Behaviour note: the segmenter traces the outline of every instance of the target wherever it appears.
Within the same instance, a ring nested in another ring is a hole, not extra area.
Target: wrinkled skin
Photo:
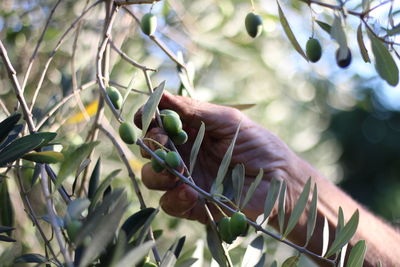
[[[205,124],[206,131],[193,174],[194,182],[204,190],[209,190],[218,170],[223,157],[230,144],[238,126],[240,123],[240,129],[234,149],[231,164],[231,168],[240,163],[244,163],[246,174],[244,190],[246,191],[258,173],[261,167],[264,171],[264,177],[244,211],[248,217],[254,219],[262,212],[265,198],[271,178],[285,180],[288,185],[288,203],[287,207],[291,207],[290,200],[296,198],[307,177],[302,177],[297,167],[298,158],[280,139],[264,128],[251,120],[238,110],[233,108],[202,102],[193,99],[172,95],[165,92],[159,105],[160,109],[172,109],[179,113],[184,126],[189,136],[188,143],[177,147],[187,166],[189,162],[190,151],[202,120]],[[178,178],[165,171],[157,173],[152,170],[149,162],[142,168],[142,181],[150,189],[166,191],[160,200],[161,207],[170,215],[181,217],[206,223],[207,219],[204,209],[204,205],[195,191],[187,185],[178,183]],[[163,144],[167,143],[167,137],[161,128],[152,127],[145,137],[154,139]],[[135,123],[140,126],[140,112],[135,115]],[[154,151],[157,147],[154,143],[146,142]],[[212,209],[217,219],[222,215]],[[150,156],[142,150],[142,155],[148,158]],[[277,212],[273,211],[273,215]]]

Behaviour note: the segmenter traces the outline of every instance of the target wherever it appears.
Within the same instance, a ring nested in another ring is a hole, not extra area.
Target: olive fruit
[[[173,115],[167,115],[162,118],[164,128],[168,134],[172,136],[178,134],[181,130],[182,132],[182,123],[179,117],[177,117]]]
[[[157,267],[157,264],[156,264],[152,262],[148,261],[149,262],[145,262],[142,266],[143,267]]]
[[[188,137],[187,133],[183,130],[182,130],[177,134],[172,136],[171,138],[174,143],[174,144],[179,145],[186,143],[188,139]]]
[[[157,27],[157,17],[154,15],[150,13],[147,13],[142,17],[141,22],[141,28],[144,34],[149,35],[153,35]]]
[[[231,232],[233,236],[245,235],[247,231],[248,225],[246,220],[246,216],[241,212],[237,212],[233,214],[230,221]]]
[[[245,20],[245,25],[247,32],[252,38],[256,38],[257,37],[261,34],[263,26],[263,24],[261,16],[258,15],[253,12],[251,12],[247,14]]]
[[[315,63],[316,62],[321,58],[322,52],[322,48],[319,41],[318,40],[314,38],[311,38],[307,41],[306,46],[306,54],[310,61]]]
[[[348,47],[347,50],[347,54],[346,58],[342,59],[339,59],[339,48],[336,52],[336,59],[338,66],[342,68],[346,68],[350,65],[352,58],[351,50]]]
[[[67,225],[66,229],[69,238],[72,242],[75,241],[76,237],[77,237],[78,233],[82,226],[82,222],[81,222],[77,220],[71,220]]]
[[[174,116],[178,118],[180,118],[179,114],[176,112],[172,110],[168,109],[163,109],[165,110],[161,110],[160,113],[162,117],[169,115]]]
[[[107,92],[108,96],[110,99],[115,109],[120,109],[122,105],[123,99],[122,95],[120,93],[115,87],[110,86],[108,87],[107,88]]]
[[[151,165],[154,171],[158,173],[163,171],[164,170],[164,166],[163,166],[154,158],[152,158],[151,161]],[[163,149],[157,149],[157,150],[153,152],[160,158],[164,160],[167,154]]]
[[[219,233],[222,240],[227,243],[230,244],[234,241],[235,237],[232,235],[231,228],[231,218],[229,217],[223,217],[220,221],[219,219],[218,225]]]
[[[171,151],[166,154],[165,159],[166,164],[172,168],[176,169],[177,168],[180,166],[181,160],[180,162],[180,157],[177,152],[173,151]]]
[[[123,122],[119,127],[119,134],[122,140],[127,144],[134,144],[136,141],[136,136],[133,125],[127,122]]]

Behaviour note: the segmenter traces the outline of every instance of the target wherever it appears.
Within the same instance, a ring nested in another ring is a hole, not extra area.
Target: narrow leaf
[[[307,231],[306,242],[305,247],[306,247],[311,238],[312,235],[315,229],[316,221],[317,210],[318,192],[317,185],[315,184],[314,186],[313,195],[309,211],[307,222]]]
[[[357,39],[360,50],[360,52],[364,61],[364,62],[368,63],[371,62],[369,56],[368,51],[365,46],[364,39],[363,41],[362,28],[362,23],[359,24],[357,31]]]
[[[152,241],[147,241],[147,242],[133,249],[126,254],[125,255],[116,265],[116,267],[134,266],[139,263],[142,259],[143,257],[147,255],[152,246],[154,246],[154,242]]]
[[[288,38],[295,49],[307,62],[308,60],[308,59],[299,43],[298,42],[290,27],[290,26],[282,10],[278,0],[277,1],[280,21],[283,28]]]
[[[99,185],[101,168],[101,158],[99,157],[93,170],[89,181],[88,192],[88,197],[91,201],[93,199],[96,191]]]
[[[375,67],[378,73],[382,79],[386,81],[389,85],[396,86],[399,81],[399,71],[397,66],[392,56],[386,46],[368,30],[368,35],[371,41],[372,51],[374,55],[375,61]]]
[[[248,190],[244,199],[243,203],[241,203],[241,209],[245,208],[248,203],[251,199],[254,193],[261,181],[264,175],[264,173],[263,169],[260,168],[259,172],[255,179],[252,183],[248,189]]]
[[[335,235],[337,237],[339,232],[343,229],[344,225],[344,215],[343,210],[340,206],[339,208],[338,213],[338,220],[336,228]]]
[[[164,256],[160,264],[160,267],[171,267],[175,266],[177,259],[173,252],[169,250],[168,249]]]
[[[366,244],[365,240],[359,240],[351,250],[346,266],[349,267],[362,267],[363,265],[364,259],[366,252]]]
[[[153,208],[146,208],[137,212],[132,215],[127,219],[125,221],[121,227],[121,230],[125,232],[127,237],[128,243],[133,236],[145,223],[148,219],[156,210]]]
[[[212,256],[218,263],[221,267],[224,267],[231,266],[227,263],[230,262],[229,254],[228,253],[222,245],[218,235],[211,227],[212,226],[207,226],[207,244]]]
[[[270,266],[271,267],[278,267],[277,261],[275,259]]]
[[[71,220],[72,219],[80,219],[81,215],[82,217],[82,212],[89,207],[90,203],[90,201],[86,198],[78,198],[73,200],[68,203],[67,212],[67,213]]]
[[[281,186],[279,197],[278,206],[278,221],[280,233],[283,233],[284,222],[285,220],[285,207],[286,189],[286,182],[284,181],[282,181]]]
[[[358,225],[359,219],[359,212],[357,209],[355,213],[354,213],[349,221],[338,234],[338,235],[333,242],[331,246],[325,255],[325,257],[329,257],[334,254],[340,249],[348,242],[349,242],[355,233]]]
[[[198,154],[203,140],[205,132],[205,126],[204,122],[201,122],[201,126],[200,127],[197,135],[192,147],[190,157],[190,172],[192,175],[194,168],[197,158]]]
[[[0,241],[7,242],[16,242],[16,240],[7,236],[3,235],[0,235]]]
[[[259,235],[253,240],[247,248],[244,255],[241,265],[243,267],[250,266],[254,266],[258,263],[262,256],[264,247],[264,239],[262,235]]]
[[[14,127],[11,132],[10,132],[6,138],[0,145],[0,150],[1,150],[17,138],[20,133],[22,132],[23,126],[24,125],[19,124],[15,126]]]
[[[256,265],[253,266],[255,267],[263,267],[265,266],[266,258],[266,253],[263,253],[260,259]]]
[[[151,121],[155,113],[160,101],[164,91],[165,81],[164,81],[156,88],[150,96],[148,100],[145,104],[143,108],[142,117],[142,131],[144,137],[146,134]]]
[[[365,11],[369,10],[370,6],[371,0],[362,0],[362,8],[363,12],[367,12]]]
[[[331,25],[328,24],[322,21],[316,20],[317,23],[321,28],[322,29],[329,34],[331,33]]]
[[[100,185],[95,194],[90,204],[89,208],[89,212],[91,212],[95,207],[97,203],[103,195],[103,194],[107,188],[111,183],[113,180],[118,175],[121,170],[122,169],[118,169],[113,171],[104,179],[104,180]]]
[[[21,157],[26,160],[31,161],[38,163],[44,163],[51,164],[60,162],[64,160],[64,156],[62,153],[54,151],[44,151],[40,152],[31,152],[26,154]]]
[[[264,207],[264,220],[266,220],[269,216],[274,206],[279,194],[279,191],[281,183],[280,181],[274,178],[271,181],[268,191],[267,196],[265,200]]]
[[[298,256],[292,256],[287,259],[282,263],[281,267],[294,267],[298,266],[298,264],[300,257]]]
[[[309,192],[310,194],[311,182],[311,178],[309,178],[306,184],[303,189],[302,193],[300,194],[299,198],[292,211],[285,231],[283,235],[285,237],[293,230],[297,223],[304,210],[308,200]]]
[[[243,188],[245,176],[245,169],[243,164],[241,163],[242,164],[238,164],[233,168],[232,175],[232,181],[234,193],[235,204],[238,206],[240,206],[241,199]]]
[[[12,206],[7,183],[6,179],[1,182],[0,183],[0,224],[4,226],[9,226],[10,228],[13,224],[14,220],[14,212]]]
[[[343,28],[341,19],[339,16],[335,15],[334,21],[330,32],[331,38],[335,40],[338,43],[339,47],[339,51],[338,58],[339,60],[344,59],[347,57],[348,52],[348,48],[346,35]]]
[[[400,33],[400,23],[398,24],[394,27],[388,30],[387,29],[387,34],[388,36],[392,36],[396,35]]]
[[[0,226],[0,233],[9,233],[14,230],[16,229],[14,227],[6,226]]]
[[[146,238],[150,228],[151,224],[155,217],[158,213],[159,210],[157,209],[155,209],[152,213],[147,219],[143,225],[143,226],[140,232],[136,241],[136,244],[140,244],[144,242]]]
[[[234,135],[228,148],[223,158],[218,170],[217,176],[211,188],[211,194],[218,192],[218,193],[222,193],[222,191],[218,188],[221,188],[224,179],[228,170],[230,164],[233,151],[236,141],[240,128],[240,122],[239,124]]]
[[[20,256],[15,259],[14,263],[46,263],[50,261],[45,257],[39,254],[32,253],[30,254],[25,254]]]
[[[328,248],[329,240],[329,224],[326,217],[324,217],[323,235],[323,242],[321,255],[325,255],[326,252]]]
[[[4,141],[4,140],[9,134],[13,129],[14,127],[18,122],[21,117],[21,114],[17,113],[12,115],[11,115],[2,121],[0,123],[0,143]]]

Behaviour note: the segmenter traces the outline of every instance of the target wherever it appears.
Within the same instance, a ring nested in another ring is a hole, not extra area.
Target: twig
[[[71,199],[66,190],[63,186],[59,186],[61,187],[58,190],[58,191],[66,204],[68,204],[71,200]],[[56,184],[57,178],[54,172],[48,164],[45,164],[45,167],[47,174],[51,179],[54,184]]]
[[[3,110],[8,117],[10,114],[9,110],[7,108],[4,103],[2,99],[0,99],[0,105]]]
[[[153,4],[162,0],[118,0],[114,2],[116,4],[114,5],[121,6],[133,5],[142,4]]]
[[[137,62],[130,58],[129,56],[116,46],[114,42],[111,39],[108,41],[112,48],[125,60],[132,65],[142,70],[156,71],[158,70],[152,68],[148,68],[148,67]]]
[[[127,158],[121,146],[112,133],[101,124],[98,124],[97,127],[99,129],[108,137],[113,144],[117,151],[126,168],[128,172],[128,174],[131,180],[136,194],[139,200],[140,205],[140,209],[142,209],[146,208],[146,205],[143,196],[141,192],[134,173],[128,159]],[[156,261],[159,263],[161,262],[161,259],[158,251],[155,245],[153,248],[153,253]],[[150,228],[149,232],[149,236],[151,240],[155,241],[155,239],[152,231]]]
[[[75,93],[73,92],[71,93],[60,100],[56,105],[52,107],[37,125],[37,129],[40,129],[49,118],[61,107],[68,101],[73,97],[74,97]],[[91,81],[84,84],[78,88],[74,90],[77,94],[78,93],[96,84],[96,81]]]
[[[49,191],[47,175],[45,169],[43,165],[40,166],[41,170],[41,184],[43,193],[45,198],[47,210],[48,213],[50,218],[51,224],[62,254],[65,260],[65,262],[68,267],[72,267],[74,266],[69,253],[66,249],[65,244],[66,244],[64,239],[63,239],[60,227],[57,222],[57,215],[53,205],[53,203],[51,195]]]
[[[30,108],[31,112],[33,108],[40,90],[50,64],[55,55],[57,51],[60,47],[71,30],[75,28],[79,21],[93,8],[100,3],[104,1],[102,0],[98,0],[82,12],[80,16],[78,16],[64,33],[60,38],[58,42],[55,47],[50,54],[48,59],[45,65],[38,83],[33,96]]]
[[[122,88],[126,90],[128,87],[121,84],[115,81],[111,80],[107,81],[109,82],[109,84]],[[144,91],[132,88],[131,91],[141,94],[150,95],[148,92],[144,92]]]
[[[295,244],[283,238],[283,236],[274,233],[263,228],[255,222],[247,218],[246,217],[247,222],[257,230],[262,232],[281,242],[282,242],[294,248],[298,251],[302,253],[307,254],[314,257],[332,264],[334,264],[337,262],[334,260],[328,259],[311,251],[308,250],[304,247]],[[217,204],[227,210],[233,213],[237,211],[231,207],[223,202],[217,199],[211,194],[199,187],[193,183],[185,176],[180,173],[174,169],[171,168],[164,164],[169,171],[180,179],[180,181],[188,185],[196,191],[203,197],[209,201]],[[138,139],[136,143],[138,145],[142,148],[154,158],[161,163],[165,162],[160,158],[148,147],[144,143],[141,139]]]

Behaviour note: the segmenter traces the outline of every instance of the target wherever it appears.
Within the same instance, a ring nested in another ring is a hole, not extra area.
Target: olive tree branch
[[[204,198],[209,201],[217,204],[221,207],[227,210],[232,213],[236,212],[236,210],[220,200],[215,198],[213,195],[201,188],[196,185],[187,177],[175,170],[171,168],[146,145],[141,139],[137,139],[136,144],[138,145],[148,153],[160,163],[166,166],[166,169],[179,178],[181,182],[188,185],[200,194]],[[324,257],[306,249],[306,248],[293,243],[284,238],[282,235],[276,234],[270,231],[265,229],[260,225],[250,219],[246,218],[247,222],[254,228],[258,231],[270,236],[275,239],[286,244],[295,249],[301,253],[307,254],[320,260],[325,261],[333,265],[336,264],[336,260],[328,259]]]
[[[121,6],[133,5],[142,4],[153,4],[162,0],[116,0],[115,3],[116,5]]]

